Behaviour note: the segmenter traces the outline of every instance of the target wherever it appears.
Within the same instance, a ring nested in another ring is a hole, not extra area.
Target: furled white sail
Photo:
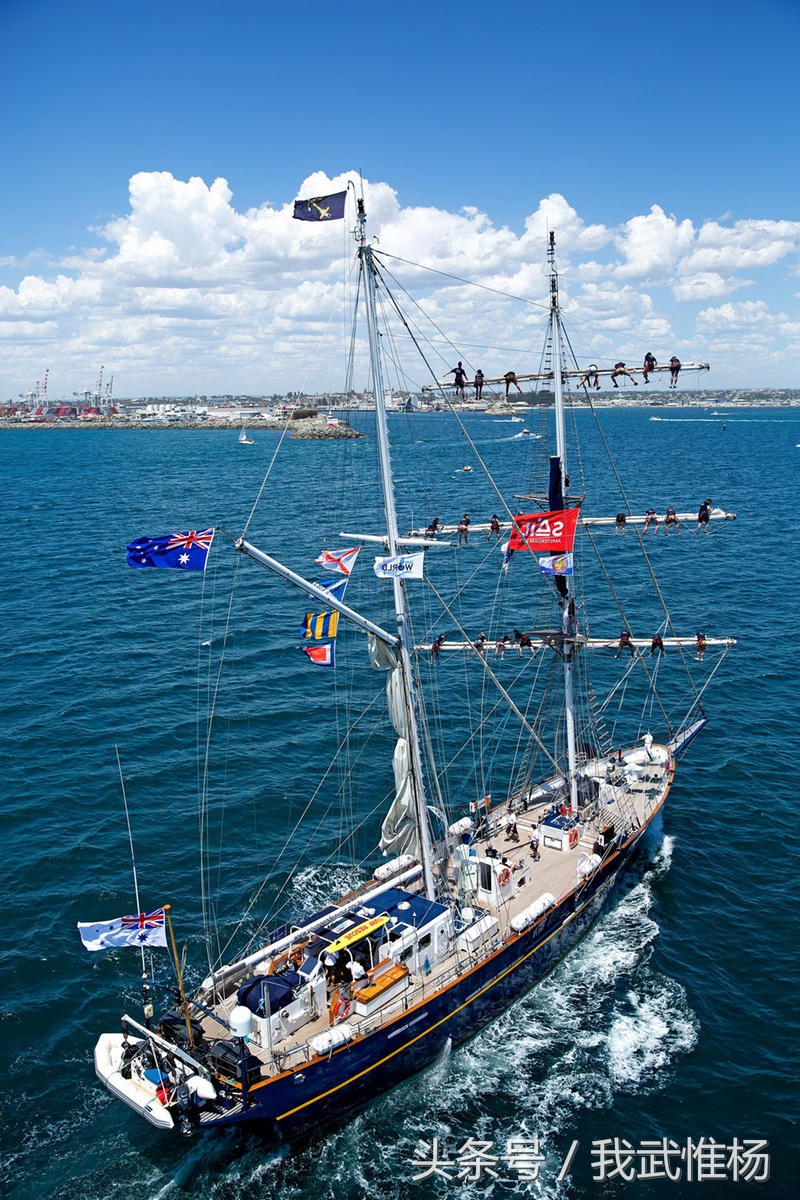
[[[385,855],[398,856],[404,854],[410,854],[417,858],[420,853],[420,841],[416,818],[410,765],[409,742],[402,737],[397,740],[393,758],[396,796],[382,824],[380,847]]]
[[[388,645],[368,634],[370,661],[374,668],[389,671],[386,688],[388,709],[392,725],[398,736],[393,757],[393,765],[395,780],[395,797],[382,825],[380,847],[384,854],[394,856],[409,854],[418,857],[421,850],[414,800],[407,717],[403,689],[402,667],[396,653]]]

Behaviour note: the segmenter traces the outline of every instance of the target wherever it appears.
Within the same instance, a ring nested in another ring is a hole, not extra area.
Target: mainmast
[[[398,551],[398,530],[388,433],[384,384],[377,326],[375,291],[375,273],[371,248],[366,239],[366,216],[363,199],[358,199],[358,225],[356,233],[359,244],[358,251],[364,279],[368,332],[373,383],[380,468],[386,518],[388,551],[393,557]],[[432,844],[421,765],[421,754],[417,724],[410,651],[412,645],[404,580],[394,576],[392,581],[398,634],[400,643],[400,664],[406,722],[405,736],[408,742],[411,784],[420,843],[425,891],[428,899],[435,900]]]
[[[550,269],[550,323],[555,404],[556,450],[559,460],[565,508],[569,506],[569,479],[567,459],[562,362],[560,312],[558,290],[558,276],[555,255],[555,235],[552,230],[549,235],[548,258]],[[575,721],[573,678],[573,654],[567,653],[564,658],[565,715],[566,724],[568,769],[567,774],[571,805],[574,814],[578,813],[578,801]],[[566,638],[575,634],[575,612],[573,576],[565,576],[566,595],[562,596],[562,632]]]

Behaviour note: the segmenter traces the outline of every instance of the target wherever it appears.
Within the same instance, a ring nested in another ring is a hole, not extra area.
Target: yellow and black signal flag
[[[315,614],[310,612],[306,613],[301,629],[301,636],[309,639],[318,640],[335,638],[337,632],[339,616],[338,611]]]

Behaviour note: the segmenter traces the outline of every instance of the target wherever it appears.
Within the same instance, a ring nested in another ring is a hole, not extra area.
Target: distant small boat
[[[468,473],[472,472],[472,467],[468,465],[466,465],[460,469],[464,473]]]
[[[238,440],[239,444],[249,445],[254,444],[254,440],[249,438],[247,434],[246,430],[243,426],[240,432]]]

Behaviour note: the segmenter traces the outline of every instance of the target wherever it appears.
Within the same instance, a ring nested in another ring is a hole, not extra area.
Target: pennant
[[[315,222],[343,219],[347,192],[343,191],[335,194],[302,200],[296,200],[294,204],[293,219]]]
[[[301,636],[309,639],[320,640],[326,638],[335,638],[337,633],[339,616],[338,611],[316,614],[307,612],[300,630]]]
[[[333,641],[320,646],[300,647],[303,651],[314,664],[321,665],[334,666],[334,653],[335,649]]]
[[[176,533],[153,538],[144,537],[127,545],[127,562],[134,568],[167,568],[205,571],[206,562],[215,531],[213,527],[199,532],[194,530],[184,533]]]
[[[548,556],[539,558],[539,567],[542,573],[553,576],[568,576],[573,574],[573,555],[571,551],[564,554]]]
[[[163,908],[149,913],[141,913],[122,917],[111,921],[90,923],[78,922],[78,929],[83,945],[87,950],[92,951],[129,946],[166,946],[165,912]]]
[[[508,547],[513,551],[519,550],[537,552],[562,553],[572,551],[579,512],[577,508],[541,513],[515,515]]]
[[[375,557],[374,562],[374,571],[377,578],[400,577],[406,579],[423,580],[423,568],[424,552],[386,557]]]
[[[349,576],[352,570],[361,547],[357,547],[348,550],[332,551],[323,550],[318,558],[314,560],[316,564],[324,566],[330,570],[337,571]]]

